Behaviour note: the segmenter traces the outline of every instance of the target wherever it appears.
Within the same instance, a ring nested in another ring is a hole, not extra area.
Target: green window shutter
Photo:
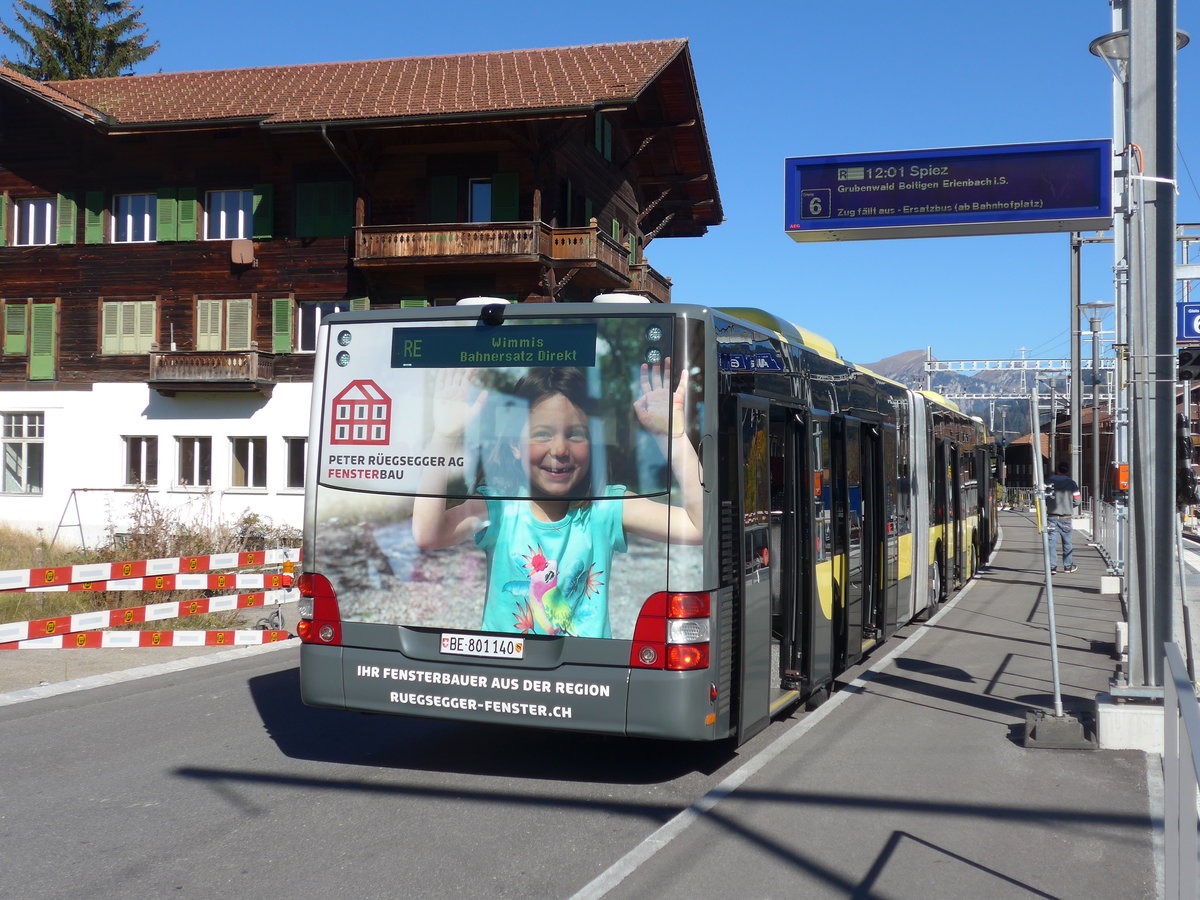
[[[621,239],[621,226],[619,221],[614,218],[611,224],[611,234],[614,241],[620,243]]]
[[[628,245],[629,249],[628,258],[628,262],[631,266],[637,263],[637,243],[635,235],[631,233],[628,238]]]
[[[152,346],[156,341],[157,337],[156,326],[156,319],[157,305],[155,301],[137,301],[136,306],[136,339],[134,352],[141,354],[147,354],[151,352]]]
[[[27,321],[28,313],[26,304],[6,304],[4,308],[4,336],[3,353],[7,355],[25,355],[28,346]]]
[[[157,190],[156,197],[156,240],[160,242],[165,241],[174,241],[178,239],[177,194],[176,189],[165,189]]]
[[[292,349],[293,309],[293,301],[291,297],[277,298],[272,301],[272,348],[274,353],[290,353]]]
[[[56,240],[58,244],[74,244],[76,237],[76,202],[73,195],[67,194],[59,194],[57,200],[57,235]]]
[[[429,183],[430,189],[430,223],[448,223],[457,221],[458,216],[457,203],[457,176],[449,175],[432,176]]]
[[[136,301],[128,301],[119,303],[119,352],[123,354],[132,354],[137,352],[138,305]]]
[[[352,233],[354,226],[354,208],[355,200],[352,182],[343,181],[331,183],[329,187],[331,195],[331,212],[327,236],[336,237],[347,236]]]
[[[101,349],[102,354],[107,355],[120,353],[120,335],[121,303],[113,302],[106,302],[102,304]]]
[[[603,117],[598,113],[594,113],[594,147],[599,152],[603,152]]]
[[[401,297],[401,308],[424,308],[428,306],[428,300],[424,297],[419,297],[414,296],[410,297]]]
[[[586,225],[590,225],[593,215],[593,204],[591,198],[585,198],[584,205],[584,221]]]
[[[358,298],[350,298],[350,311],[368,310],[370,307],[370,302],[369,297],[362,297]]]
[[[31,309],[29,380],[53,380],[56,376],[55,358],[56,336],[56,306],[52,304],[32,304]]]
[[[85,195],[85,244],[99,244],[104,242],[103,219],[105,195],[103,191],[88,191]]]
[[[195,349],[199,351],[206,351],[219,350],[221,346],[221,334],[222,302],[218,300],[198,300],[196,314],[196,330]]]
[[[249,299],[232,299],[227,301],[227,333],[226,350],[250,350],[253,337],[253,301]]]
[[[296,238],[309,238],[319,236],[319,223],[318,216],[320,185],[315,183],[301,183],[296,186]]]
[[[198,234],[198,213],[197,192],[195,188],[179,188],[178,193],[177,216],[177,240],[182,241],[196,241]]]
[[[611,162],[613,159],[613,125],[611,120],[605,117],[604,122],[602,144],[601,151],[603,156],[606,160]]]
[[[495,222],[513,222],[519,220],[519,177],[517,173],[497,173],[492,175],[492,197],[491,220]]]
[[[273,202],[273,184],[254,184],[252,207],[253,211],[252,238],[257,239],[272,238],[274,217]]]

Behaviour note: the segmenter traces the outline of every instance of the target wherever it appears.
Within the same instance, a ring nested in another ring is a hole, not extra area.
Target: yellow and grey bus
[[[333,313],[320,327],[315,368],[301,578],[301,690],[305,704],[368,712],[678,740],[746,740],[781,712],[822,701],[837,676],[912,619],[925,615],[976,573],[995,541],[992,469],[984,426],[938,396],[915,391],[843,361],[828,341],[761,310],[639,303],[628,299],[587,304],[511,304],[485,298],[446,307]]]

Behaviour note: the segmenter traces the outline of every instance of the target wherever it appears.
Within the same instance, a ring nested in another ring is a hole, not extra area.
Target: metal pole
[[[1101,318],[1097,316],[1090,319],[1090,325],[1092,344],[1092,437],[1091,460],[1091,501],[1092,541],[1098,543],[1100,539],[1099,523],[1100,513],[1099,509],[1100,491],[1100,407],[1099,352]]]
[[[1033,443],[1033,469],[1034,499],[1037,522],[1042,540],[1043,562],[1048,619],[1054,701],[1054,715],[1061,718],[1063,714],[1054,609],[1048,522],[1042,468],[1039,413],[1038,385],[1036,376],[1034,387],[1030,400]]]
[[[1081,356],[1080,301],[1081,236],[1077,231],[1071,234],[1070,253],[1070,299],[1071,303],[1069,401],[1070,431],[1068,452],[1071,477],[1078,484],[1082,484],[1081,471]]]
[[[1140,247],[1130,256],[1138,274],[1131,280],[1136,294],[1133,315],[1134,411],[1133,428],[1135,476],[1132,481],[1133,530],[1139,538],[1132,558],[1134,601],[1145,625],[1142,635],[1145,649],[1141,674],[1146,685],[1163,685],[1161,646],[1173,638],[1173,581],[1174,471],[1175,339],[1174,330],[1175,238],[1175,58],[1176,20],[1174,0],[1156,0],[1130,4],[1130,141],[1140,149],[1140,171],[1132,175],[1137,183]]]

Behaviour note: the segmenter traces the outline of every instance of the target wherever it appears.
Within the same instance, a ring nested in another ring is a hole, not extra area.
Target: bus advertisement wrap
[[[332,326],[317,469],[317,526],[326,548],[320,563],[339,596],[344,620],[457,630],[602,638],[631,637],[640,604],[654,591],[697,589],[702,511],[695,417],[702,372],[676,337],[673,317],[655,314],[608,320],[529,322],[487,328],[473,321],[412,322],[386,327],[348,322]]]

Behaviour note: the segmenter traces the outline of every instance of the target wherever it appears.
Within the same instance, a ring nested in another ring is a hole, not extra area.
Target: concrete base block
[[[1100,593],[1103,595],[1114,595],[1120,593],[1120,576],[1103,575],[1100,580]]]
[[[1161,703],[1118,701],[1108,694],[1099,694],[1096,699],[1096,727],[1099,750],[1137,750],[1161,755],[1163,751],[1164,710]]]
[[[1027,748],[1063,749],[1096,749],[1096,743],[1083,723],[1077,718],[1068,714],[1058,716],[1042,711],[1030,712],[1026,713],[1026,727],[1023,745]]]

